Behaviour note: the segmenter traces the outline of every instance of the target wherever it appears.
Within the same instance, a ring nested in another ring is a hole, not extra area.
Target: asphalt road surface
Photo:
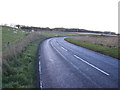
[[[65,37],[58,37],[54,38],[51,38],[46,40],[42,43],[39,55],[39,64],[40,82],[40,87],[43,88],[118,88],[118,60],[114,58],[98,53],[91,50],[86,49],[72,44],[64,40]]]

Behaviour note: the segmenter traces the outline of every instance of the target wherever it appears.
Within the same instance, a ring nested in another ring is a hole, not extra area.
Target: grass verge
[[[116,48],[112,48],[105,46],[97,44],[94,44],[82,41],[73,39],[74,38],[65,38],[65,40],[69,42],[78,46],[79,46],[92,50],[103,54],[108,55],[112,57],[120,59],[118,56],[118,50],[120,49]]]
[[[40,39],[39,39],[29,44],[25,51],[18,56],[17,59],[5,62],[3,62],[3,82],[2,80],[3,84],[3,88],[35,88],[36,86],[36,61],[37,61],[36,58],[36,52],[39,44],[44,38]]]

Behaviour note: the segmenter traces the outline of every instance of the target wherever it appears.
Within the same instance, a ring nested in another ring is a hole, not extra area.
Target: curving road
[[[118,60],[114,58],[98,53],[72,44],[64,40],[65,37],[57,37],[55,38],[51,38],[44,41],[41,46],[39,55],[39,64],[40,82],[40,87],[43,88],[117,88],[118,86]]]

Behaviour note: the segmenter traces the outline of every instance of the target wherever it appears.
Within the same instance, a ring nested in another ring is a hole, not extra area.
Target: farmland
[[[93,50],[97,52],[111,56],[115,58],[119,58],[118,56],[118,52],[120,51],[118,51],[120,47],[119,48],[118,39],[119,39],[118,36],[111,37],[110,35],[110,37],[106,36],[85,36],[87,37],[83,36],[85,37],[79,36],[78,37],[66,38],[64,39],[67,41],[76,45],[81,46],[85,48],[87,48]]]
[[[104,36],[91,36],[87,37],[89,36],[83,37],[79,37],[81,36],[77,37],[73,37],[73,39],[82,41],[86,42],[90,42],[90,43],[104,45],[110,47],[116,47],[117,49],[118,45],[118,37],[116,36],[112,37]]]

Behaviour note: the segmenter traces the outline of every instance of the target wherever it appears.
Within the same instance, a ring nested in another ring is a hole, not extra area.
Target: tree
[[[16,25],[17,28],[20,28],[20,25]]]

